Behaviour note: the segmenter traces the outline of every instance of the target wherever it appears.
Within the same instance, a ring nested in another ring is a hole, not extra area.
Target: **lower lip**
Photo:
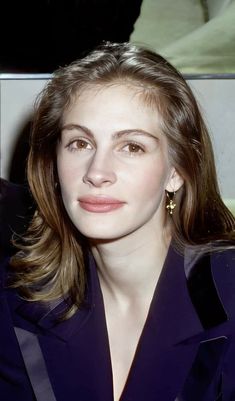
[[[87,211],[95,213],[103,213],[110,212],[116,210],[120,208],[125,204],[121,203],[106,203],[102,204],[98,203],[88,203],[80,201],[79,202],[81,208]]]

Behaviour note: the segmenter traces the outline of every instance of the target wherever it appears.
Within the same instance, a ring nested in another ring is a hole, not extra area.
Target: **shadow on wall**
[[[14,147],[9,164],[9,179],[12,183],[19,184],[28,185],[26,171],[27,161],[30,145],[29,143],[30,139],[30,135],[32,120],[30,119],[26,121],[22,129],[16,137],[16,139]]]

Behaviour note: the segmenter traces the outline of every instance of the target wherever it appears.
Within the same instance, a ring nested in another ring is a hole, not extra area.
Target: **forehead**
[[[146,100],[146,95],[145,90],[139,85],[129,84],[116,84],[102,85],[94,85],[83,88],[83,90],[76,93],[71,101],[69,106],[63,113],[63,124],[80,122],[80,120],[89,121],[91,125],[97,121],[119,123],[119,125],[133,125],[143,124],[154,130],[157,129],[159,132],[159,122],[160,118],[158,110],[157,104]]]

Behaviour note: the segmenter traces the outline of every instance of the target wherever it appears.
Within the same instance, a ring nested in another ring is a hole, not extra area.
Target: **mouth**
[[[114,210],[116,210],[120,208],[124,205],[124,202],[114,198],[103,196],[86,196],[78,199],[81,208],[89,212],[96,213],[105,213],[110,212]]]

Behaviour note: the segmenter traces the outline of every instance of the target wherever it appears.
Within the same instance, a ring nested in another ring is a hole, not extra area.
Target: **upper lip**
[[[110,197],[108,196],[102,195],[96,196],[90,195],[88,196],[83,196],[78,199],[81,202],[93,204],[111,204],[124,203],[124,202],[115,198]]]

